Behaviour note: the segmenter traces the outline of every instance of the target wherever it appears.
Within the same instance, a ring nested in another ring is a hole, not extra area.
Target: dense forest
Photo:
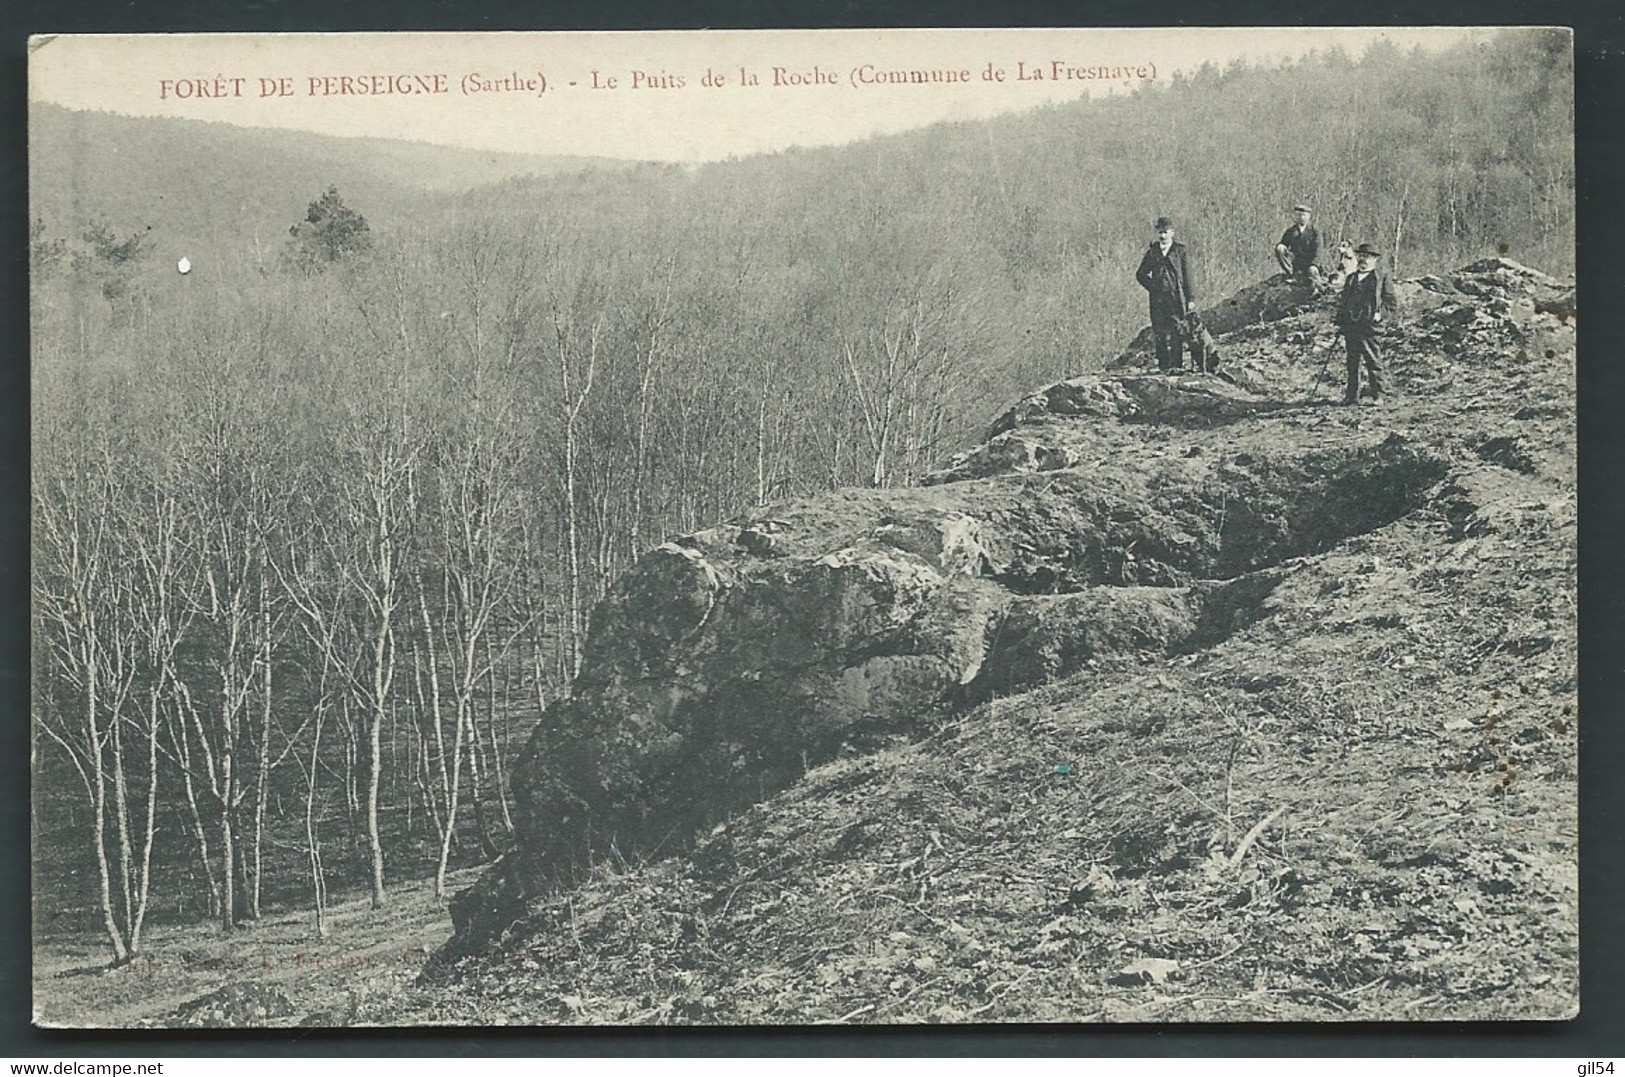
[[[245,223],[260,207],[210,198],[222,186],[153,172],[186,131],[164,122],[95,118],[96,132],[123,126],[117,198],[79,181],[100,147],[81,132],[65,157],[35,147],[33,216],[33,569],[36,912],[44,929],[102,930],[115,962],[131,959],[153,917],[208,917],[229,928],[278,904],[324,905],[328,887],[366,887],[381,907],[394,880],[496,855],[511,828],[504,776],[544,704],[569,689],[595,600],[644,548],[774,499],[838,487],[907,485],[975,437],[997,409],[1033,386],[1101,366],[1145,321],[1133,271],[1155,215],[1175,217],[1209,299],[1273,271],[1272,247],[1295,201],[1313,202],[1324,238],[1377,242],[1401,274],[1431,273],[1497,250],[1553,272],[1573,271],[1572,65],[1566,34],[1518,30],[1441,53],[1312,54],[1290,65],[1207,68],[1133,94],[824,148],[689,167],[647,165],[515,178],[426,204],[343,187],[312,158],[275,233]],[[142,130],[163,131],[164,151],[142,155]],[[172,232],[187,206],[198,218],[182,245]],[[142,211],[140,191],[169,204]]]

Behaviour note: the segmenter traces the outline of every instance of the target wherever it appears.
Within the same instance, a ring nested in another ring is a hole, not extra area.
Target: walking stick
[[[1323,362],[1311,393],[1311,400],[1318,400],[1321,384],[1329,367],[1331,360],[1335,354],[1335,347],[1338,337],[1343,333],[1339,329],[1339,334],[1333,338],[1332,346],[1328,350],[1326,357]]]

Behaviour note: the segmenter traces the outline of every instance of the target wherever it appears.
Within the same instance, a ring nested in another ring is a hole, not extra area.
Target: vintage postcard
[[[1568,30],[1523,27],[583,33],[35,37],[30,56],[34,1021],[71,1028],[1561,1020],[1578,1012],[1574,50]]]

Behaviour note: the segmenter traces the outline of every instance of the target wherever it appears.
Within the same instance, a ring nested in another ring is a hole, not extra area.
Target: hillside
[[[1574,286],[1500,259],[1401,285],[1409,323],[1387,342],[1399,394],[1379,408],[1336,406],[1327,302],[1266,284],[1233,297],[1250,315],[1221,337],[1225,375],[1150,376],[1136,346],[1108,373],[1060,382],[1012,407],[986,439],[916,490],[846,491],[778,506],[658,549],[623,578],[595,614],[592,646],[574,695],[548,709],[513,777],[520,845],[452,904],[457,933],[414,982],[422,957],[397,958],[375,931],[313,945],[272,927],[236,944],[227,985],[177,1008],[173,991],[145,1002],[109,980],[103,1015],[139,1024],[436,1024],[1555,1019],[1577,1009]],[[408,902],[392,919],[416,941],[435,937],[432,907]],[[294,946],[324,975],[287,975]],[[84,1023],[58,1000],[52,1020]]]
[[[456,906],[462,934],[426,986],[362,1012],[383,1023],[948,1021],[1562,1018],[1576,1008],[1573,287],[1499,260],[1405,287],[1413,324],[1389,343],[1401,397],[1380,409],[1336,407],[1318,372],[1330,342],[1323,300],[1220,337],[1235,380],[1122,373],[1072,380],[1026,400],[924,490],[839,495],[772,509],[722,532],[667,548],[698,552],[721,582],[702,627],[679,628],[693,598],[657,552],[621,583],[595,621],[599,665],[583,672],[576,701],[549,711],[515,780],[518,802],[539,812],[517,851]],[[913,599],[888,586],[843,591],[823,635],[797,635],[796,604],[826,591],[798,587],[798,565],[906,561],[922,581]],[[933,643],[954,635],[917,617],[901,636],[873,626],[904,607],[986,611],[966,668],[890,679],[872,674],[886,656],[942,654]],[[727,658],[775,646],[716,629],[753,589],[785,610],[778,649],[804,651],[774,670]],[[887,538],[909,521],[955,519],[978,535],[979,559]],[[803,775],[756,763],[739,783],[695,763],[720,739],[742,755],[802,752]],[[786,683],[811,669],[868,687],[810,720]],[[597,700],[622,710],[586,751],[551,757]],[[631,869],[619,858],[666,854],[684,840],[671,824],[708,811],[715,823],[687,854]],[[750,684],[771,682],[778,708],[758,711],[756,740],[736,721]],[[596,861],[578,882],[556,882],[571,833],[577,861]],[[747,807],[732,796],[753,777],[783,790]],[[580,806],[560,824],[544,810],[562,794]],[[931,588],[984,601],[932,603]],[[642,671],[605,668],[637,650]]]
[[[30,213],[61,233],[72,235],[85,223],[104,218],[121,234],[151,228],[167,255],[223,248],[233,254],[254,249],[255,242],[275,253],[288,227],[327,186],[337,185],[352,205],[382,220],[407,220],[432,208],[448,209],[451,196],[520,177],[628,167],[630,163],[578,157],[486,152],[389,139],[357,139],[181,119],[141,118],[73,110],[37,101],[29,109]]]

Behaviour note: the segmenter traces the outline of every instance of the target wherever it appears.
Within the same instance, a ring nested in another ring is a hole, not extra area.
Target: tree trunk
[[[270,740],[273,714],[273,693],[271,620],[267,594],[264,551],[262,547],[259,592],[261,619],[261,636],[262,705],[256,776],[255,807],[252,840],[252,862],[251,883],[247,896],[247,918],[258,921],[261,917],[264,827],[269,791],[269,778],[271,766]]]
[[[325,706],[319,703],[315,715],[315,725],[312,736],[311,759],[307,774],[304,820],[308,860],[312,884],[312,895],[318,938],[327,938],[329,931],[326,909],[326,891],[315,810],[319,774],[320,746]]]
[[[370,858],[370,872],[371,906],[375,909],[384,907],[386,900],[384,880],[384,861],[379,818],[379,799],[382,777],[382,734],[387,715],[387,700],[390,687],[392,659],[392,629],[387,611],[381,617],[373,648],[373,696],[368,725],[368,768],[365,810],[366,833]]]
[[[484,778],[487,770],[484,745],[476,724],[471,721],[466,729],[469,742],[468,755],[470,775],[473,785],[473,801],[481,852],[487,858],[495,858],[495,846],[492,840],[486,808],[487,794]]]
[[[514,827],[507,794],[506,750],[508,717],[511,713],[511,680],[509,668],[505,665],[501,679],[501,700],[502,730],[497,729],[498,720],[496,658],[492,653],[490,640],[488,636],[485,645],[488,689],[487,694],[487,729],[491,741],[498,800],[502,814],[505,832],[511,835]]]
[[[439,677],[440,658],[432,621],[422,586],[419,580],[419,607],[427,655],[428,676],[430,688],[430,715],[434,736],[441,794],[445,808],[443,817],[436,811],[439,845],[439,852],[434,891],[436,899],[444,899],[446,867],[455,832],[461,759],[461,711],[457,716],[457,736],[453,738],[452,759],[448,769],[446,742],[443,727],[442,694]]]
[[[573,412],[566,422],[565,433],[565,485],[567,553],[569,617],[569,658],[568,675],[572,680],[579,671],[584,632],[583,625],[579,515],[576,487],[576,459],[577,451],[575,425],[575,417]]]
[[[156,808],[158,792],[158,732],[160,724],[160,687],[156,680],[149,691],[149,724],[147,732],[148,783],[142,847],[139,871],[139,887],[135,914],[130,926],[130,947],[132,954],[139,952],[141,934],[150,896],[152,854],[156,831]]]
[[[228,636],[226,658],[221,670],[222,692],[221,696],[219,769],[215,792],[219,802],[221,838],[223,896],[221,918],[223,930],[229,932],[236,926],[237,916],[239,855],[236,847],[235,818],[237,799],[235,765],[238,679],[236,665],[237,624],[233,618],[232,630]]]
[[[430,721],[437,747],[440,741],[438,708],[440,704],[438,684],[432,685],[434,694],[431,699],[430,688],[425,686],[425,660],[418,644],[414,641],[411,658],[414,692],[416,699],[418,720],[412,724],[415,746],[415,758],[412,766],[414,786],[422,804],[437,843],[442,839],[444,827],[443,816],[431,770],[430,736],[423,728],[424,720]],[[430,632],[426,610],[423,618],[425,637]],[[430,662],[434,662],[432,642],[429,646]]]
[[[769,368],[763,382],[757,408],[755,465],[756,477],[756,490],[755,505],[759,507],[765,505],[768,499],[767,434],[768,402],[772,389],[776,365]]]
[[[180,768],[186,803],[198,851],[199,861],[209,888],[209,914],[212,919],[219,916],[222,898],[221,888],[214,872],[214,862],[207,836],[207,829],[198,801],[197,791],[193,776],[193,765],[190,740],[184,714],[177,713],[175,723],[171,728],[171,737]],[[177,692],[183,696],[179,701],[181,706],[191,708],[190,699],[183,686],[177,685]]]
[[[463,741],[465,729],[466,708],[459,699],[456,710],[456,726],[453,740],[455,745],[449,782],[446,789],[447,817],[441,845],[435,881],[435,895],[437,899],[444,899],[446,892],[446,877],[451,847],[456,831],[456,822],[460,800],[460,785],[463,756]]]
[[[232,760],[228,753],[222,757],[222,769],[224,776],[222,787],[220,824],[222,876],[221,926],[223,931],[229,933],[236,928],[236,885],[237,855],[233,824],[232,793]]]
[[[106,775],[97,710],[100,704],[96,674],[96,649],[91,634],[94,630],[94,620],[86,618],[87,641],[84,650],[87,657],[84,715],[92,778],[93,840],[98,872],[98,898],[105,928],[114,952],[115,963],[121,965],[129,960],[130,954],[125,937],[115,914],[111,873],[106,844]]]
[[[111,717],[109,728],[113,768],[114,817],[118,846],[117,874],[120,921],[128,941],[128,932],[135,919],[133,888],[133,868],[134,856],[130,827],[130,812],[123,732],[124,719],[116,710]]]
[[[371,907],[375,909],[383,908],[386,903],[383,853],[379,823],[379,793],[381,782],[381,735],[385,714],[380,706],[374,712],[370,723],[369,740],[370,763],[368,777],[366,812],[366,822],[370,856]]]

